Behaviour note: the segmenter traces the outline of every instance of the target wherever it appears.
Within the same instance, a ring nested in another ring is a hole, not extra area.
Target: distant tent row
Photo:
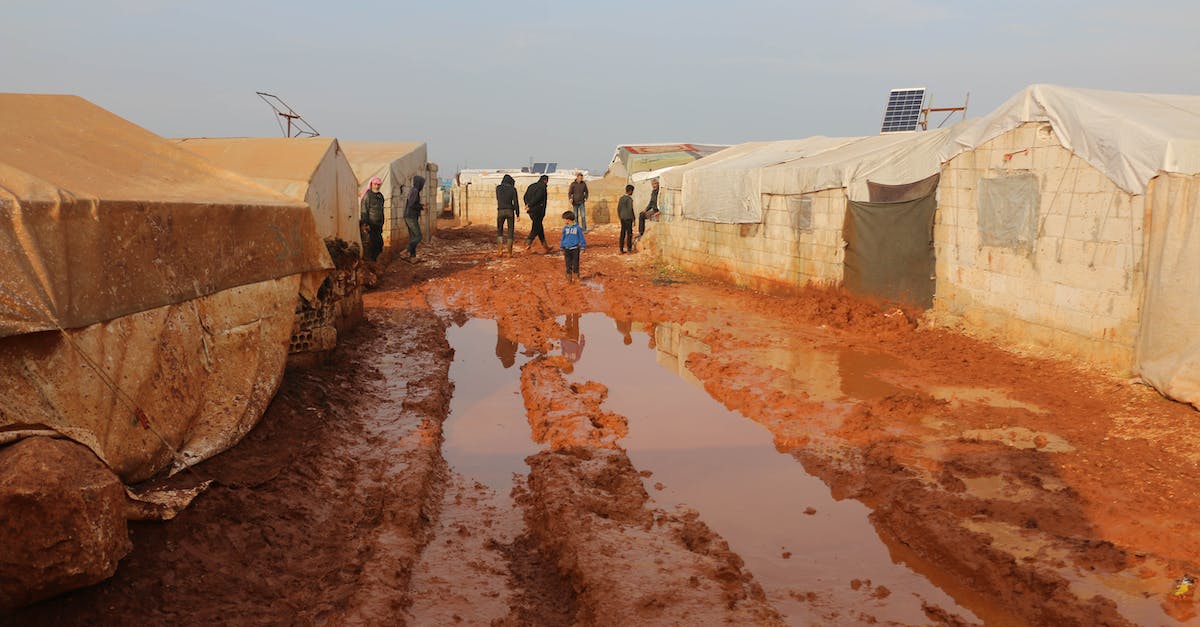
[[[660,203],[666,207],[656,244],[666,258],[690,268],[766,289],[790,289],[812,282],[843,284],[861,294],[931,306],[933,319],[1014,342],[1040,345],[1076,355],[1113,369],[1137,373],[1170,396],[1200,405],[1200,272],[1200,217],[1196,216],[1200,162],[1200,97],[1119,93],[1034,84],[985,117],[930,132],[742,144],[662,173]]]

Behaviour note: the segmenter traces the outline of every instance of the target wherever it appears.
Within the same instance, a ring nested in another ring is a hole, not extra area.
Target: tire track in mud
[[[608,389],[598,382],[570,383],[562,373],[569,363],[564,357],[538,357],[522,366],[522,393],[533,438],[549,448],[525,459],[529,465],[528,489],[520,497],[531,534],[549,555],[554,555],[558,571],[570,580],[578,592],[578,608],[574,624],[783,624],[782,619],[767,601],[763,591],[725,541],[702,522],[695,511],[668,512],[652,508],[640,474],[617,442],[628,433],[626,418],[601,408]]]
[[[587,300],[596,293],[584,285],[573,286],[566,296],[545,286],[523,292],[530,297],[513,299],[503,296],[513,263],[527,264],[522,273],[541,273],[549,261],[540,257],[492,262],[467,272],[481,277],[454,277],[449,285],[433,286],[430,293],[440,295],[456,313],[450,317],[481,316],[504,320],[516,340],[540,354],[521,368],[521,393],[532,438],[547,449],[526,458],[530,475],[514,490],[527,526],[513,547],[530,552],[510,561],[510,576],[532,571],[566,585],[571,592],[571,611],[549,622],[516,606],[507,620],[520,624],[783,624],[739,558],[718,535],[702,523],[695,511],[668,512],[652,508],[639,474],[617,442],[627,434],[626,418],[600,408],[608,391],[600,382],[572,383],[563,374],[570,366],[563,358],[545,356],[562,329],[553,319],[571,298]],[[644,299],[632,299],[634,305],[646,310]],[[475,282],[481,280],[492,289],[479,289]],[[538,590],[525,582],[524,591]]]

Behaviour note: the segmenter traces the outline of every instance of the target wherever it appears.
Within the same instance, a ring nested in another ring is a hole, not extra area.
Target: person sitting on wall
[[[638,234],[637,239],[640,240],[644,234],[645,230],[645,224],[647,220],[656,220],[660,213],[658,206],[659,183],[658,179],[653,179],[651,184],[652,189],[649,201],[645,209],[639,213],[638,220]]]

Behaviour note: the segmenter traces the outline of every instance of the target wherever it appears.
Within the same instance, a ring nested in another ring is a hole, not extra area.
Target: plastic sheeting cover
[[[0,337],[59,328],[75,328],[261,281],[331,268],[332,263],[306,206],[225,170],[76,96],[0,95],[0,232]]]
[[[1038,178],[1035,174],[1026,172],[995,177],[986,177],[979,180],[977,223],[981,245],[1010,248],[1027,254],[1031,253],[1037,237],[1040,194]]]
[[[1163,175],[1153,181],[1146,200],[1152,214],[1149,226],[1146,285],[1136,349],[1137,368],[1140,375],[1166,396],[1200,407],[1200,309],[1197,305],[1200,301],[1200,256],[1200,183],[1195,176]]]
[[[744,143],[694,162],[678,166],[662,175],[663,186],[682,191],[683,215],[697,220],[732,223],[756,222],[762,219],[761,194],[789,195],[843,187],[851,200],[869,200],[867,181],[895,185],[917,182],[939,172],[942,164],[963,152],[971,150],[1027,122],[1049,122],[1063,145],[1097,168],[1128,193],[1143,194],[1150,179],[1159,171],[1190,174],[1200,172],[1200,96],[1136,94],[1033,84],[987,115],[943,129],[917,133],[845,138],[813,137],[801,140]]]
[[[1019,92],[991,113],[976,120],[956,137],[956,141],[965,149],[971,149],[1026,122],[1049,122],[1062,145],[1101,171],[1124,190],[1132,194],[1144,194],[1151,178],[1161,171],[1188,174],[1200,172],[1200,96],[1132,93],[1074,88],[1043,84],[1035,84]]]

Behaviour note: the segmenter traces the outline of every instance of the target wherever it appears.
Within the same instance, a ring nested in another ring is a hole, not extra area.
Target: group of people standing
[[[578,281],[581,250],[586,249],[587,216],[586,203],[590,193],[582,173],[577,173],[567,192],[572,209],[561,214],[564,224],[560,239],[568,281]],[[381,192],[382,180],[373,176],[360,198],[360,227],[364,260],[375,262],[383,250],[382,234],[385,218],[385,199]],[[645,231],[645,223],[659,215],[658,201],[659,183],[653,179],[650,199],[645,209],[635,214],[632,195],[635,186],[626,184],[625,193],[619,201],[617,211],[620,224],[619,246],[621,254],[636,252],[635,241],[640,240]],[[506,173],[496,188],[497,210],[497,253],[511,256],[515,237],[515,221],[521,216],[515,179]],[[548,204],[548,175],[541,175],[537,181],[529,185],[521,199],[532,224],[524,244],[528,252],[536,239],[547,254],[553,251],[546,238],[543,224]],[[405,202],[403,216],[409,235],[406,261],[417,262],[417,249],[423,238],[419,220],[425,207],[421,202],[421,195],[425,181],[424,177],[415,174]],[[638,236],[634,238],[633,227],[635,217],[638,224]]]
[[[371,177],[367,188],[360,197],[360,229],[364,259],[373,262],[377,260],[383,249],[383,239],[382,234],[385,217],[385,199],[381,191],[382,181],[381,177]],[[424,209],[421,196],[425,181],[424,177],[415,174],[405,202],[403,216],[409,235],[409,242],[406,249],[408,261],[417,262],[416,251],[423,238],[420,226],[420,216]]]
[[[560,242],[564,257],[568,280],[573,282],[579,279],[579,264],[581,251],[586,248],[587,217],[586,202],[590,194],[582,173],[577,173],[568,190],[568,197],[573,209],[562,213],[564,224]],[[618,203],[618,217],[621,225],[620,240],[620,254],[635,252],[633,226],[636,217],[638,224],[638,235],[636,239],[640,240],[645,231],[645,222],[659,215],[658,203],[659,183],[653,179],[650,199],[645,209],[635,215],[633,207],[633,185],[626,185],[624,194]],[[515,221],[520,215],[515,178],[506,173],[496,188],[497,210],[497,255],[511,255],[514,239]],[[553,250],[546,241],[543,223],[547,206],[549,176],[543,174],[527,188],[522,199],[531,221],[531,227],[524,249],[529,251],[535,239],[539,241],[547,254]]]

